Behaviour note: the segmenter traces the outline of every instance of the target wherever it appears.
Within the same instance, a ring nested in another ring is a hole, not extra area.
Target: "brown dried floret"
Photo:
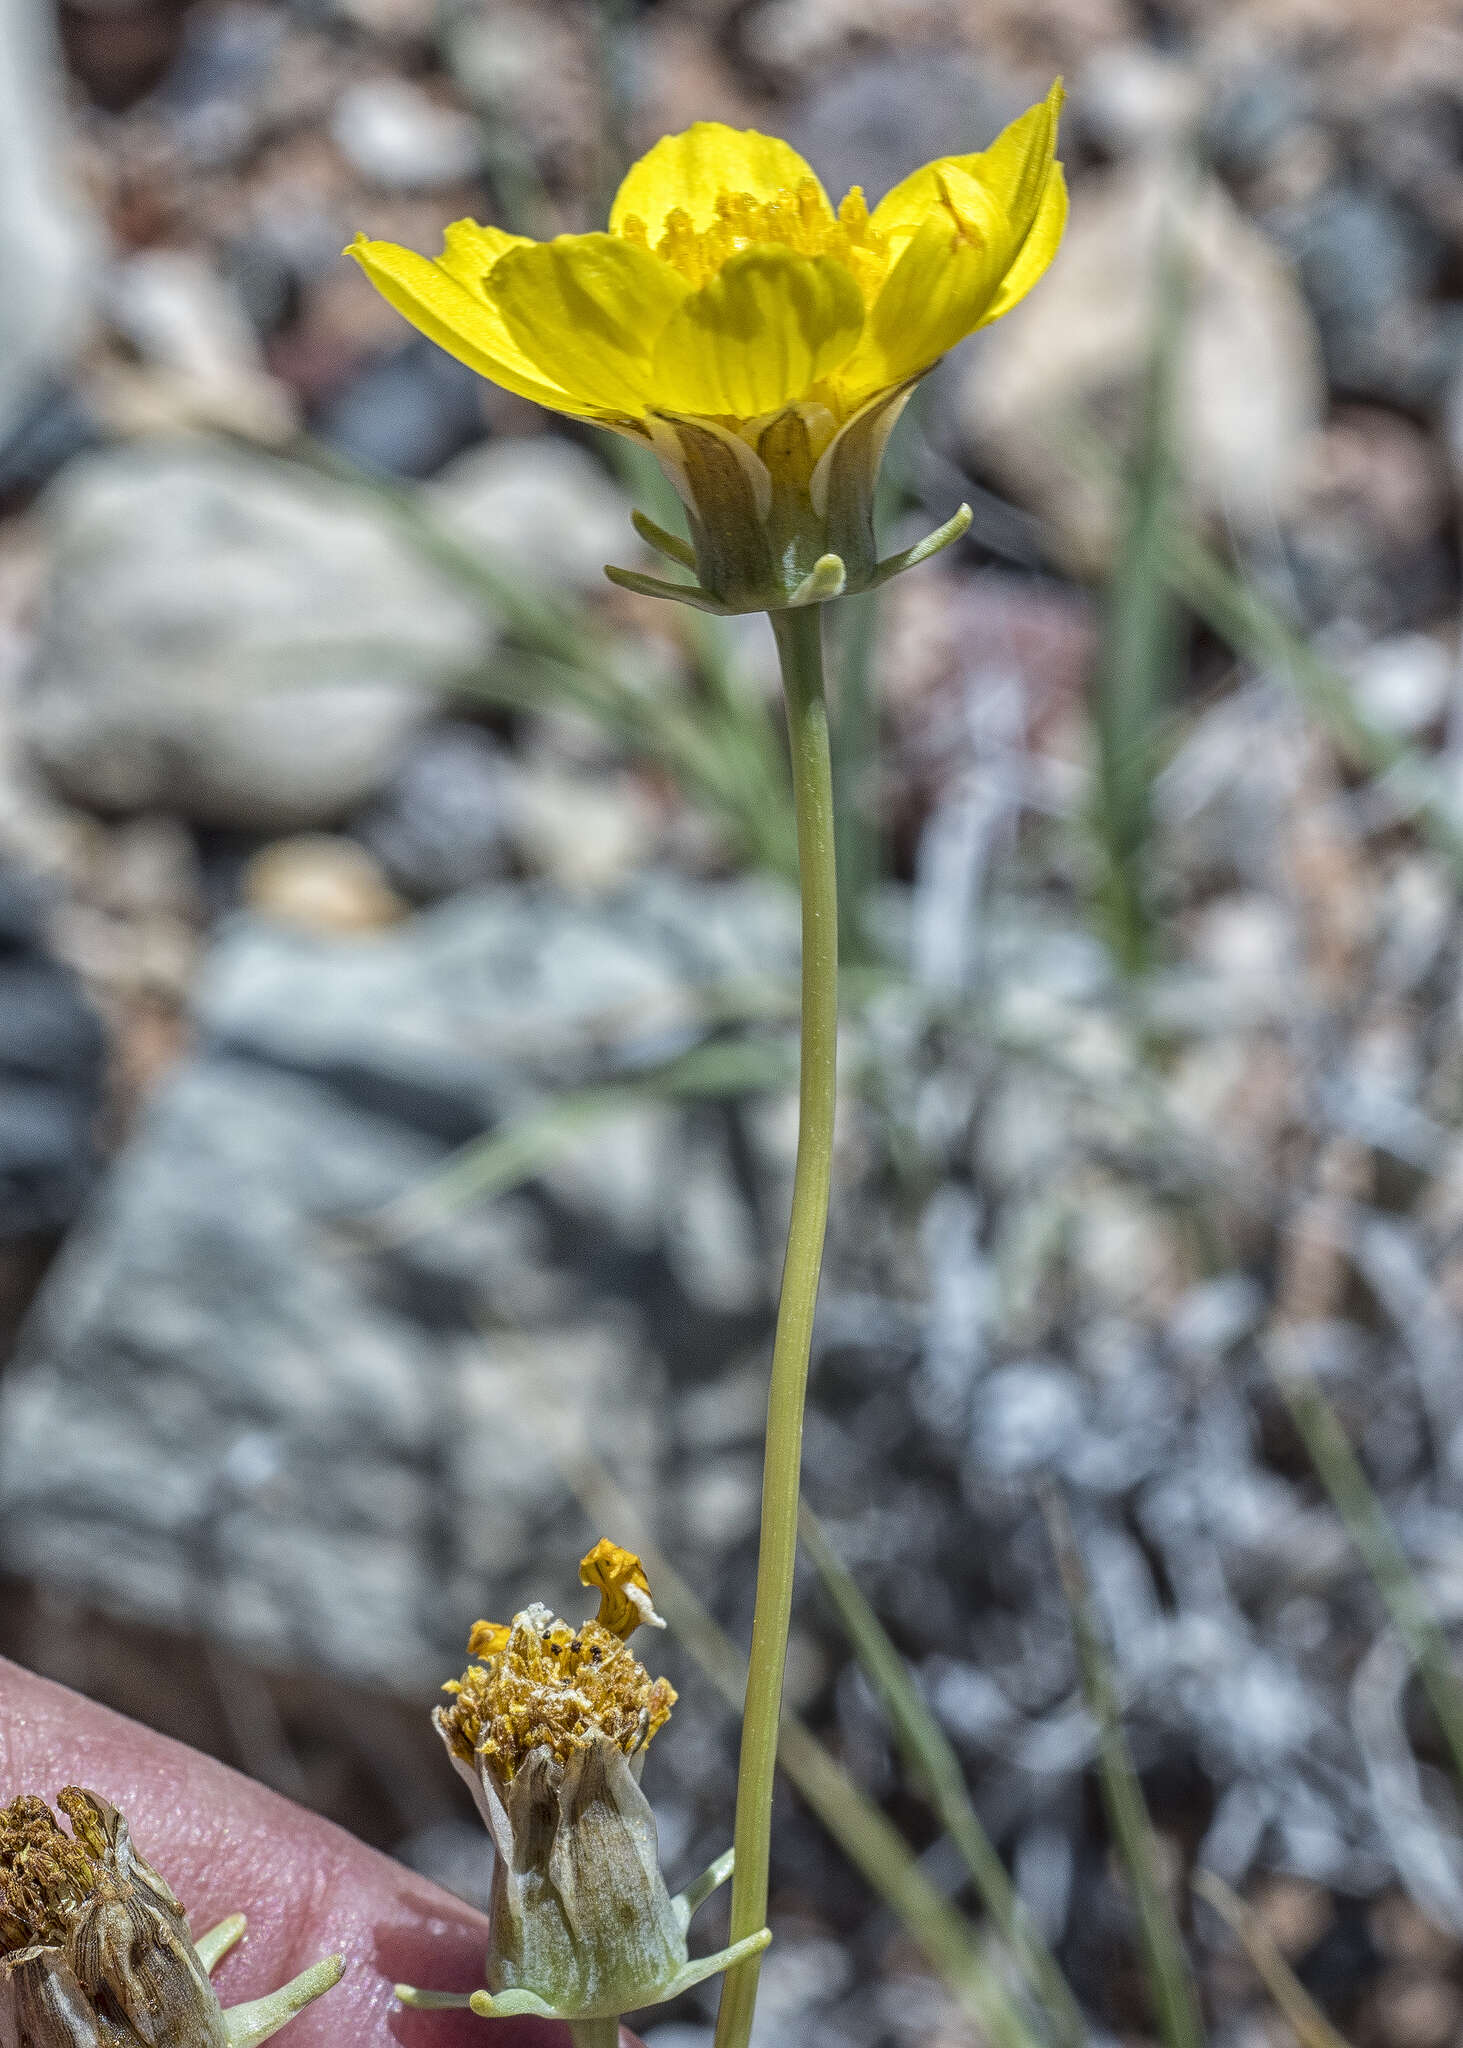
[[[606,1734],[627,1757],[641,1749],[667,1720],[677,1695],[664,1677],[653,1680],[620,1637],[594,1620],[575,1628],[539,1608],[517,1616],[502,1648],[487,1663],[475,1664],[446,1688],[456,1696],[441,1718],[446,1734],[465,1761],[479,1755],[510,1781],[529,1752],[543,1746],[562,1762],[587,1745],[596,1730]]]
[[[61,1828],[45,1800],[24,1794],[0,1810],[0,1949],[11,1951],[36,1945],[61,1946],[80,1908],[94,1895],[101,1872],[84,1847]]]
[[[74,1831],[68,1835],[44,1800],[26,1794],[0,1809],[0,2048],[255,2048],[308,2002],[339,1980],[342,1964],[338,1955],[301,1973],[291,1984],[225,2014],[209,1980],[210,1968],[244,1932],[243,1916],[233,1916],[195,1943],[180,1903],[164,1879],[134,1847],[124,1814],[98,1793],[67,1786],[56,1796]]]

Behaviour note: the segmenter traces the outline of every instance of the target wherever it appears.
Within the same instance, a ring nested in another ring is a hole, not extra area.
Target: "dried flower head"
[[[626,1640],[639,1625],[661,1626],[639,1558],[605,1539],[582,1560],[581,1580],[601,1592],[599,1613],[575,1627],[535,1603],[506,1625],[479,1621],[469,1635],[469,1670],[445,1687],[453,1701],[433,1714],[455,1766],[469,1785],[496,1849],[486,1993],[458,1996],[397,1988],[413,2005],[467,2005],[483,2016],[529,2013],[575,2019],[611,2016],[665,1999],[766,1945],[766,1931],[712,1958],[688,1962],[685,1932],[695,1908],[731,1871],[729,1854],[674,1900],[660,1874],[654,1817],[637,1781],[648,1742],[669,1717],[677,1695],[664,1678],[652,1679]]]
[[[72,1826],[68,1835],[45,1800],[25,1794],[0,1810],[0,2048],[232,2048],[254,2048],[341,1977],[341,1957],[328,1958],[268,1997],[223,2011],[208,1973],[245,1931],[243,1916],[234,1915],[194,1943],[182,1905],[161,1875],[134,1848],[126,1818],[99,1794],[68,1786],[56,1800]]]

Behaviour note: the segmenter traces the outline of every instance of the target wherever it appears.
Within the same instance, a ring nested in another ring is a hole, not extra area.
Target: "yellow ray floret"
[[[792,406],[815,403],[837,423],[927,369],[963,336],[1008,310],[1048,266],[1062,236],[1067,197],[1055,153],[1060,84],[981,153],[940,159],[905,178],[871,213],[856,189],[835,212],[811,168],[783,141],[706,122],[658,142],[628,173],[611,208],[608,231],[532,243],[468,221],[452,224],[437,260],[360,236],[349,252],[406,318],[484,376],[546,406],[641,434],[658,417],[707,419],[735,432]]]
[[[648,1578],[638,1556],[604,1537],[580,1562],[580,1583],[600,1591],[601,1600],[596,1622],[626,1640],[642,1622],[658,1628],[666,1626],[653,1605]]]

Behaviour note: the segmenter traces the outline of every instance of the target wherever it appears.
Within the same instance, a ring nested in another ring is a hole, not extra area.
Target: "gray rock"
[[[542,1179],[490,1204],[406,1210],[402,1202],[455,1146],[560,1088],[635,1071],[692,1039],[697,1009],[718,989],[792,962],[791,907],[780,893],[744,884],[697,889],[657,879],[593,912],[525,887],[469,895],[368,940],[330,940],[241,918],[225,933],[202,979],[199,1049],[163,1091],[52,1272],[0,1400],[0,1557],[5,1568],[62,1587],[113,1612],[211,1633],[261,1658],[328,1668],[382,1686],[419,1685],[458,1655],[463,1627],[480,1613],[514,1609],[540,1557],[578,1554],[560,1459],[569,1422],[584,1417],[632,1495],[650,1498],[668,1475],[666,1372],[691,1385],[741,1369],[753,1326],[765,1333],[767,1314],[685,1294],[675,1174],[652,1173],[650,1213],[623,1222],[613,1186]],[[756,1464],[751,1459],[716,1506],[720,1538],[741,1538],[756,1515]],[[727,1156],[723,1208],[742,1199]],[[700,1137],[703,1174],[712,1174],[708,1122]]]
[[[468,724],[451,722],[436,726],[418,738],[371,807],[356,822],[356,831],[386,868],[393,882],[413,898],[429,900],[497,878],[506,864],[511,841],[509,826],[510,772],[504,751],[487,732]]]
[[[603,590],[603,566],[635,546],[626,498],[591,454],[556,436],[499,439],[461,455],[436,481],[430,494],[447,524],[475,552],[539,583],[597,591]]]
[[[862,185],[870,206],[919,165],[942,155],[984,147],[1006,122],[1021,112],[1025,103],[1008,85],[1001,87],[968,57],[949,51],[912,51],[886,48],[860,62],[830,68],[803,107],[789,109],[788,137],[812,164],[836,203],[853,184]]]
[[[477,374],[423,336],[410,336],[398,350],[370,362],[323,406],[314,423],[315,430],[328,445],[364,468],[410,477],[427,476],[483,435],[482,382]]]
[[[1005,1476],[1028,1472],[1051,1463],[1074,1441],[1083,1426],[1085,1405],[1081,1383],[1072,1373],[1055,1364],[1033,1361],[1007,1365],[992,1373],[979,1391],[971,1440],[973,1458],[988,1471]]]
[[[51,12],[36,0],[9,0],[0,21],[0,244],[7,286],[0,302],[0,444],[25,417],[36,394],[81,348],[87,329],[100,237],[97,225],[80,206],[73,180],[64,173],[63,69]]]
[[[376,184],[390,190],[421,191],[458,183],[478,170],[483,150],[479,128],[468,113],[441,104],[401,77],[356,80],[340,94],[331,121],[331,137],[355,169]]]
[[[481,612],[425,565],[359,495],[327,478],[196,442],[106,451],[74,464],[45,501],[56,556],[37,651],[18,715],[34,757],[69,797],[113,811],[157,807],[219,824],[285,829],[329,822],[378,788],[433,705],[430,686],[481,657],[492,636]]]
[[[1359,180],[1326,186],[1311,203],[1278,213],[1269,224],[1294,259],[1297,274],[1315,316],[1332,385],[1352,398],[1375,397],[1404,407],[1429,405],[1441,397],[1458,354],[1455,326],[1431,299],[1447,254],[1441,237],[1410,208],[1378,184]]]
[[[100,1023],[83,996],[74,974],[50,957],[43,943],[39,899],[14,870],[0,870],[0,1241],[57,1230],[72,1219],[99,1166],[96,1130],[102,1099],[103,1041]]]

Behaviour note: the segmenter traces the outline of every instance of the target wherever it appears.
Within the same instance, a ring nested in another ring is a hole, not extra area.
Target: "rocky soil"
[[[486,387],[405,329],[338,253],[356,228],[423,245],[464,212],[543,234],[595,224],[628,152],[702,115],[786,132],[834,185],[881,189],[931,154],[978,145],[1063,69],[1074,204],[1068,247],[1041,294],[939,369],[891,459],[890,542],[974,505],[970,540],[846,619],[838,713],[850,921],[838,1180],[808,1437],[808,1492],[957,1746],[982,1815],[1102,2036],[1151,2035],[1038,1493],[1055,1481],[1069,1500],[1218,2042],[1245,2048],[1285,2033],[1231,1939],[1187,1888],[1199,1863],[1227,1877],[1356,2048],[1444,2048],[1463,2032],[1463,1818],[1444,1749],[1388,1614],[1315,1477],[1285,1395],[1318,1384],[1339,1414],[1444,1625],[1463,1625],[1463,957],[1457,472],[1463,457],[1463,15],[1442,1],[692,0],[545,7],[522,0],[67,0],[0,62],[0,1316],[0,1648],[212,1748],[477,1897],[486,1857],[424,1722],[473,1618],[575,1593],[586,1467],[606,1469],[731,1631],[748,1628],[762,1391],[795,1129],[789,1086],[796,954],[764,626],[707,633],[602,583],[602,562],[637,560],[628,506],[665,507],[601,445]],[[1290,662],[1189,620],[1153,742],[1148,972],[1120,973],[1102,920],[1093,688],[1166,245],[1188,272],[1172,455],[1177,510],[1331,665],[1325,701]],[[869,2048],[971,2037],[907,1937],[790,1797],[780,1820],[760,2047]],[[789,1693],[953,1892],[963,1879],[813,1583],[800,1597]],[[733,1731],[676,1641],[663,1654],[684,1701],[647,1774],[676,1875],[721,1848],[731,1816]],[[695,1997],[647,2031],[652,2048],[705,2048],[709,2006]],[[740,735],[737,775],[696,765],[705,734]]]

